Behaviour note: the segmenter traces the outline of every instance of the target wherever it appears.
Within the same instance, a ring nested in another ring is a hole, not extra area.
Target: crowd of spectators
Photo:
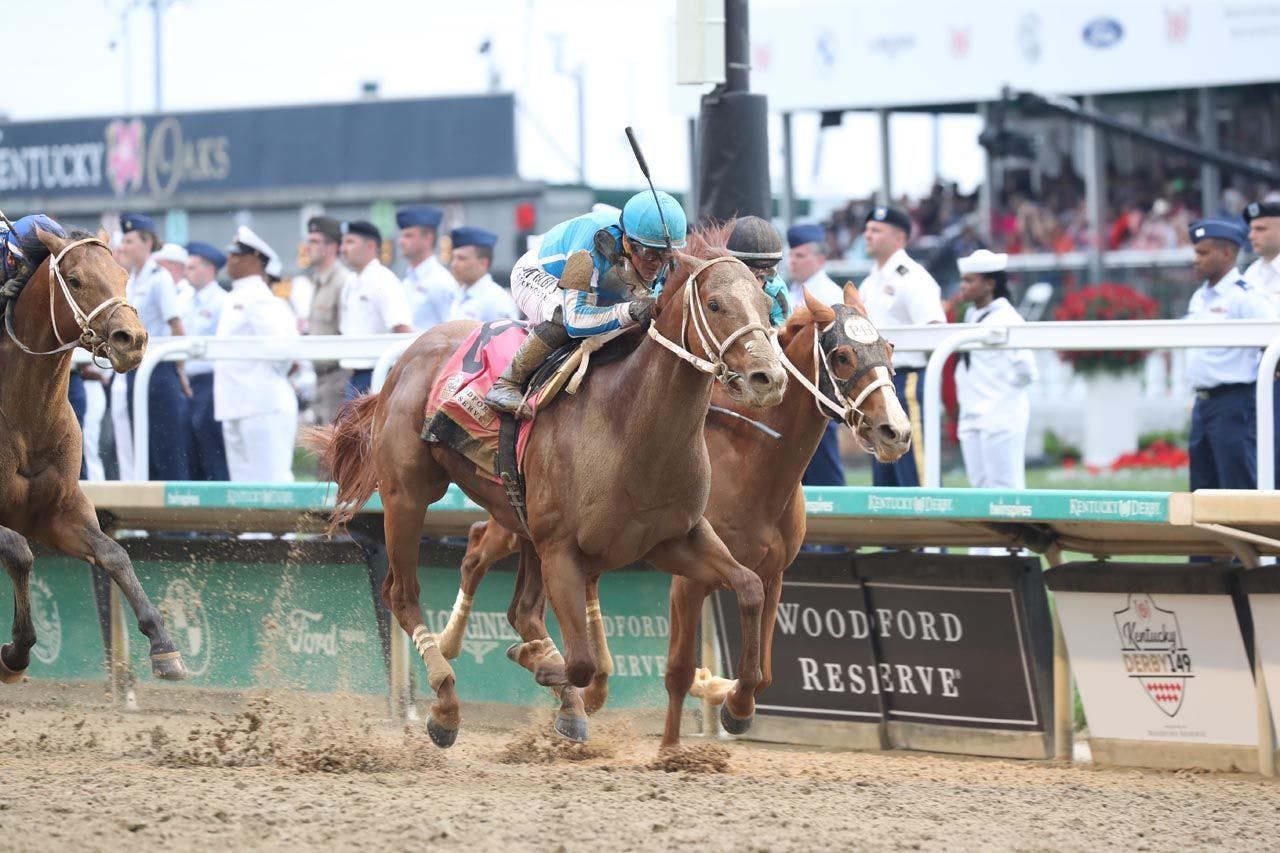
[[[1034,188],[1025,174],[1008,181],[993,205],[989,240],[984,240],[978,190],[964,194],[955,183],[937,182],[926,196],[914,200],[903,195],[893,203],[912,217],[911,247],[926,250],[949,243],[958,257],[982,246],[1010,254],[1041,253],[1059,254],[1093,249],[1099,238],[1088,218],[1083,181],[1066,168],[1057,177],[1042,179]],[[1108,211],[1102,234],[1103,250],[1163,250],[1189,246],[1188,225],[1203,216],[1237,218],[1245,205],[1262,197],[1233,187],[1224,190],[1217,210],[1201,211],[1199,189],[1183,178],[1154,180],[1137,174],[1108,176]],[[834,211],[824,223],[830,258],[857,261],[867,258],[860,225],[877,202],[873,197],[852,200]]]

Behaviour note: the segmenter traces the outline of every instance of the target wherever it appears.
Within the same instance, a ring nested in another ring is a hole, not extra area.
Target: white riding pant
[[[114,438],[120,481],[134,481],[134,464],[133,439],[128,397],[127,376],[117,372],[111,384],[111,415],[114,432]]]
[[[1026,431],[1025,427],[1020,430],[961,429],[958,434],[967,476],[974,488],[1008,489],[1025,489],[1025,453]]]
[[[222,427],[229,475],[232,482],[293,482],[292,464],[297,430],[297,403],[290,409],[222,421]]]
[[[106,412],[106,392],[101,383],[96,380],[86,380],[84,384],[86,397],[86,408],[83,432],[83,448],[88,480],[93,481],[105,480],[104,468],[99,446],[100,442],[102,422]]]
[[[512,270],[510,281],[513,299],[531,324],[535,325],[554,318],[557,310],[563,308],[563,291],[558,279],[537,265],[537,253],[530,250],[518,260]]]

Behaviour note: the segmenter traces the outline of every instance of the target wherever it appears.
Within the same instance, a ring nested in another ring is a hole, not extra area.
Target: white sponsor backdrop
[[[1273,722],[1276,731],[1280,733],[1280,594],[1266,594],[1254,593],[1249,595],[1249,600],[1257,642],[1262,659],[1264,675],[1268,691]]]
[[[1256,704],[1252,677],[1231,599],[1225,595],[1056,592],[1055,599],[1092,738],[1257,746]]]
[[[791,2],[781,5],[751,4],[752,89],[768,94],[771,109],[866,108],[994,100],[1004,85],[1056,94],[1095,94],[1222,85],[1280,80],[1280,3],[1275,0],[1148,0],[1057,2],[994,0],[910,0],[891,4],[839,2]]]

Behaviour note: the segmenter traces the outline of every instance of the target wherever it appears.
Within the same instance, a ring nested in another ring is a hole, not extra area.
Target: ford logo
[[[1083,39],[1089,46],[1100,49],[1110,48],[1119,42],[1123,36],[1123,28],[1119,21],[1112,18],[1101,17],[1093,20],[1086,24],[1082,32]]]

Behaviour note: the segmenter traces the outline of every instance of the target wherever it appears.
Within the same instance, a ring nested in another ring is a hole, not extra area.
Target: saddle
[[[604,363],[627,355],[631,348],[624,346],[611,346],[593,359],[593,355],[628,330],[623,330],[589,339],[573,339],[553,352],[528,381],[524,394],[535,416],[523,421],[500,415],[484,403],[485,395],[513,358],[515,351],[530,333],[528,323],[500,319],[481,326],[467,338],[450,357],[434,383],[425,408],[425,419],[421,439],[450,447],[471,461],[483,475],[498,483],[522,478],[524,452],[537,414],[552,404],[562,391],[575,395],[582,385],[591,362]]]

